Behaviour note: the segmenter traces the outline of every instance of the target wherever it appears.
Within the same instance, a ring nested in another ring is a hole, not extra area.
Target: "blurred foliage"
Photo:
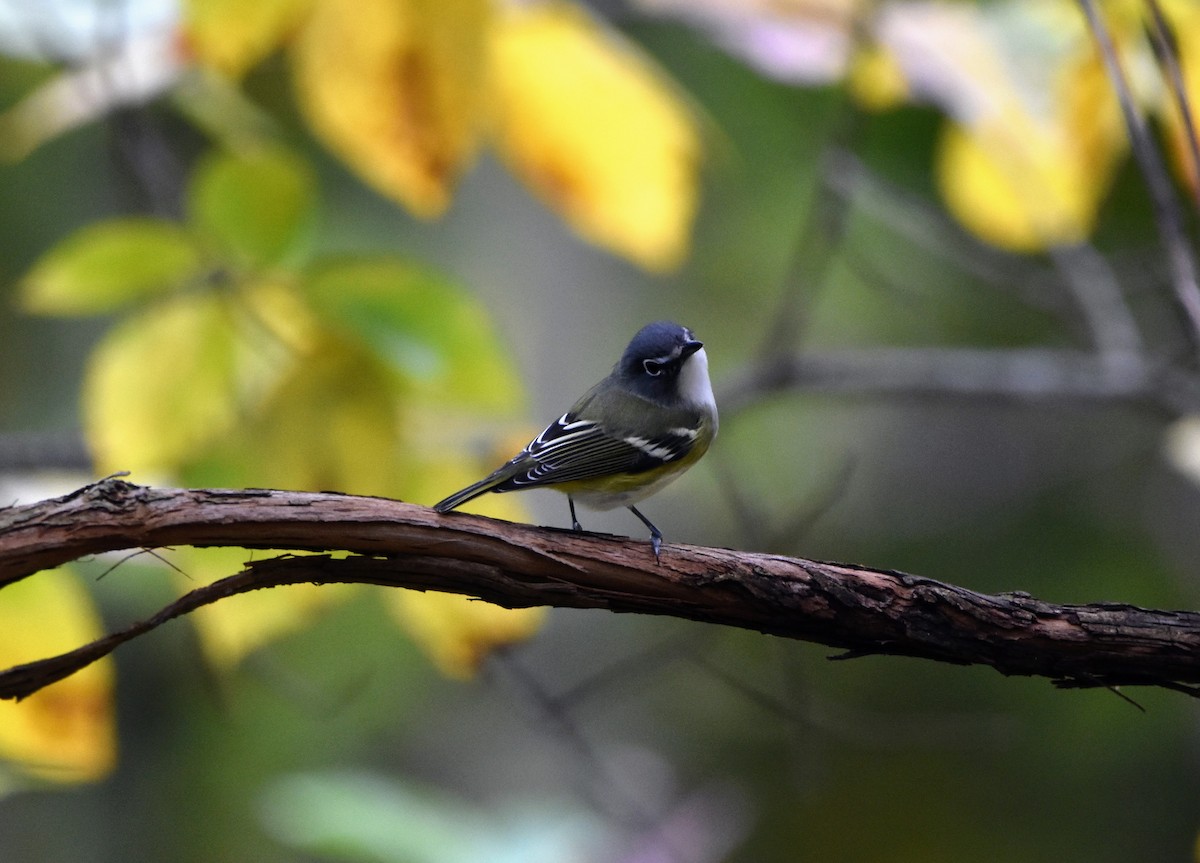
[[[117,469],[142,482],[325,489],[433,502],[501,461],[605,371],[631,332],[650,318],[680,318],[707,342],[718,386],[768,351],[946,345],[1092,347],[1078,286],[1111,274],[1147,345],[1173,359],[1185,350],[1142,177],[1131,165],[1113,89],[1077,4],[1061,0],[923,3],[822,0],[793,4],[635,0],[614,20],[569,2],[271,0],[127,0],[62,17],[0,2],[0,291],[0,489],[13,501],[45,494],[54,441],[82,431],[94,464],[58,480],[62,490]],[[1196,831],[1195,707],[1172,693],[1133,693],[1145,713],[1107,692],[1057,692],[1045,683],[894,658],[827,664],[824,650],[687,624],[572,612],[511,612],[457,597],[299,586],[228,599],[122,649],[118,656],[0,713],[0,859],[510,860],[851,861],[1188,859]],[[750,547],[900,568],[990,591],[1026,590],[1051,600],[1195,606],[1195,429],[1123,402],[847,398],[827,392],[776,395],[723,417],[721,440],[700,467],[649,503],[669,540]],[[107,627],[149,614],[181,591],[237,570],[249,551],[169,549],[24,580],[0,596],[0,656],[6,666],[77,645]],[[1151,51],[1146,0],[1101,0],[1105,21],[1185,201],[1197,183],[1180,114]],[[1200,4],[1161,0],[1189,93],[1200,92]],[[564,524],[562,501],[499,495],[471,503],[488,515]],[[636,527],[619,514],[585,519],[586,527],[628,533]],[[34,454],[8,464],[18,437]]]
[[[113,700],[113,662],[108,658],[35,695],[18,704],[10,701],[0,705],[0,758],[13,759],[16,767],[44,779],[65,782],[94,781],[107,775],[116,762],[115,711]],[[71,567],[63,567],[44,578],[26,579],[5,592],[5,602],[0,608],[0,660],[8,667],[69,650],[103,634],[88,595]],[[5,769],[0,775],[0,788],[19,785],[18,778]]]
[[[603,826],[586,813],[555,811],[539,804],[526,810],[514,803],[497,815],[475,811],[472,807],[368,775],[315,775],[288,776],[265,791],[263,805],[267,825],[285,843],[332,860],[376,860],[382,863],[470,863],[484,859],[498,863],[553,863],[586,858],[602,847]]]

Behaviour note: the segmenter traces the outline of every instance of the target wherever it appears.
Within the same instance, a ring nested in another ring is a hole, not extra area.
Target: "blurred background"
[[[140,484],[331,489],[432,503],[496,467],[607,371],[642,323],[675,318],[705,341],[722,414],[720,438],[702,463],[641,507],[672,542],[726,546],[901,569],[986,592],[1025,590],[1044,600],[1194,609],[1200,589],[1200,318],[1195,263],[1200,6],[1190,0],[880,0],[541,2],[377,0],[0,0],[0,505],[34,502],[119,470]],[[127,644],[113,658],[0,712],[0,861],[517,861],[1103,861],[1196,859],[1200,773],[1195,702],[1163,691],[1056,691],[1049,682],[894,657],[830,663],[825,648],[681,621],[564,610],[506,612],[466,600],[375,589],[295,588],[235,598]],[[177,548],[89,560],[6,587],[0,600],[2,666],[58,653],[152,612],[194,585],[237,571],[250,552]],[[563,527],[570,523],[561,495],[538,492],[480,499],[475,512]],[[641,537],[642,525],[625,512],[580,515],[585,528]]]

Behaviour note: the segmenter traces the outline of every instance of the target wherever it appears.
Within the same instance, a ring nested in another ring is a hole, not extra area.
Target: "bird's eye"
[[[645,372],[651,376],[658,376],[662,374],[665,367],[664,363],[654,360],[644,360],[643,365]]]

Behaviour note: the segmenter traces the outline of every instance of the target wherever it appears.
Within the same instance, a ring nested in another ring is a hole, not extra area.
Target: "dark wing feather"
[[[683,457],[691,448],[697,433],[695,429],[681,428],[653,438],[610,432],[594,422],[579,419],[573,414],[566,414],[550,425],[515,458],[508,465],[517,472],[493,488],[497,491],[508,491],[539,485],[568,482],[624,473],[638,473],[650,470]]]

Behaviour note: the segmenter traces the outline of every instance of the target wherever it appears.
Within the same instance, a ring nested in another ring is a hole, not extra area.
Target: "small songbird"
[[[582,530],[574,509],[577,501],[599,511],[625,506],[649,528],[655,557],[659,558],[663,533],[633,505],[664,487],[703,456],[718,431],[718,418],[703,345],[690,330],[675,323],[662,321],[646,325],[634,336],[610,375],[591,388],[571,409],[549,425],[517,455],[482,480],[442,500],[433,508],[445,513],[486,492],[507,492],[547,486],[567,494],[573,529]]]

